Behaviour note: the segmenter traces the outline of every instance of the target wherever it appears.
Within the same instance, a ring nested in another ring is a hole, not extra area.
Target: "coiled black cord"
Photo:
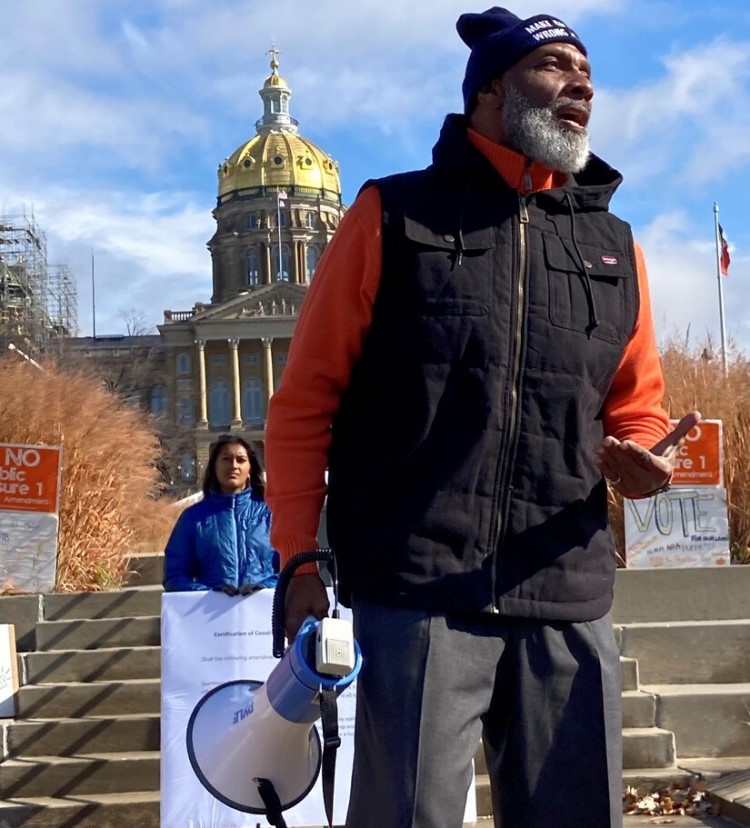
[[[333,583],[334,593],[337,603],[337,594],[338,586],[335,557],[333,551],[329,549],[318,549],[300,553],[291,558],[280,573],[273,600],[272,611],[272,632],[273,654],[274,658],[283,658],[285,647],[284,615],[286,592],[287,588],[297,568],[305,563],[316,562],[326,562],[329,566]]]

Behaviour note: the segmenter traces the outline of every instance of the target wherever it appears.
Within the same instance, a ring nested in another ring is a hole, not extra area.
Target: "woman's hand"
[[[232,584],[224,583],[213,587],[213,591],[217,591],[222,592],[226,594],[231,597],[234,597],[240,594],[240,590]]]

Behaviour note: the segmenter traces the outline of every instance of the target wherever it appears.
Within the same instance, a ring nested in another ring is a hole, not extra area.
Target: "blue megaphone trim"
[[[320,622],[309,616],[303,623],[293,643],[287,650],[278,666],[273,670],[266,683],[266,689],[269,702],[277,714],[292,723],[311,723],[320,719],[320,708],[317,702],[317,695],[321,689],[335,691],[338,696],[353,683],[361,669],[363,661],[358,643],[354,639],[355,663],[351,672],[341,678],[319,673],[310,664],[315,661],[315,644],[317,632]]]

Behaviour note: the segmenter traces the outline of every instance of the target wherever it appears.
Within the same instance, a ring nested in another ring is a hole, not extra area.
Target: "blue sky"
[[[78,279],[80,333],[92,333],[91,251],[96,261],[96,333],[125,332],[124,314],[134,309],[151,325],[161,323],[164,309],[185,310],[211,297],[211,265],[206,243],[213,233],[218,164],[252,136],[262,105],[257,93],[269,72],[267,52],[274,40],[280,50],[280,71],[292,87],[291,114],[300,121],[301,133],[339,161],[345,203],[350,203],[366,178],[426,165],[445,113],[461,109],[460,87],[468,51],[454,30],[458,14],[488,7],[445,0],[316,0],[212,0],[33,0],[5,5],[0,36],[0,214],[32,214],[47,236],[49,261],[68,264]],[[522,17],[549,12],[575,27],[590,51],[595,89],[591,147],[626,177],[614,201],[614,211],[631,222],[645,251],[651,279],[654,319],[660,341],[677,334],[693,346],[720,335],[712,203],[717,202],[733,256],[729,277],[723,281],[727,334],[745,353],[750,346],[750,266],[745,201],[750,182],[750,2],[738,0],[556,0],[550,4],[516,0],[507,6]]]

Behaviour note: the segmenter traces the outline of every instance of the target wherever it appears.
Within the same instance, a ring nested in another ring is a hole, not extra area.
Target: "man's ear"
[[[500,77],[490,81],[483,85],[477,92],[477,102],[478,104],[491,109],[497,109],[503,106],[505,99],[505,88]]]

